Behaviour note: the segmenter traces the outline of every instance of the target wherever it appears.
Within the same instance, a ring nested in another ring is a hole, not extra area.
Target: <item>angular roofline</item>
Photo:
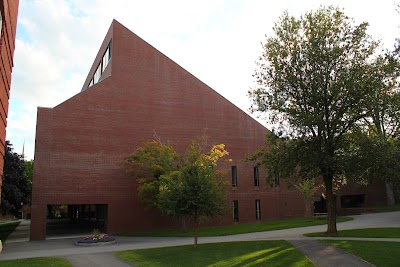
[[[256,120],[236,105],[226,98],[221,94],[208,85],[189,71],[172,59],[155,47],[142,38],[136,34],[131,30],[121,23],[115,19],[113,19],[113,23],[117,23],[128,31],[132,34],[134,35],[145,43],[152,48],[182,69],[189,74],[194,78],[203,84],[209,89],[221,97],[226,101],[245,114],[264,128],[269,131],[271,130]]]
[[[198,78],[179,64],[149,43],[136,34],[128,28],[115,19],[114,18],[105,36],[96,56],[94,61],[86,78],[81,91],[57,105],[53,107],[55,108],[62,105],[66,102],[85,92],[90,89],[95,88],[97,84],[111,77],[111,75],[105,77],[95,84],[89,87],[87,86],[93,76],[96,69],[98,65],[98,62],[101,58],[103,54],[103,46],[108,45],[109,41],[113,38],[113,34],[112,30],[113,30],[115,24],[117,23],[132,34],[142,41],[147,45],[175,64],[177,66],[183,70],[201,83],[207,88],[213,92],[233,106],[241,112],[242,112],[247,116],[256,122],[261,126],[267,130],[270,131],[268,128],[252,117],[250,115],[233,103],[218,92]]]
[[[111,40],[113,39],[113,32],[114,24],[117,23],[121,24],[120,23],[114,19],[113,19],[108,29],[102,42],[96,55],[90,68],[86,78],[83,85],[82,86],[81,91],[84,91],[89,88],[89,86],[90,82],[93,77],[97,67],[99,65],[100,61],[101,60],[106,48]],[[112,51],[112,46],[111,49]]]

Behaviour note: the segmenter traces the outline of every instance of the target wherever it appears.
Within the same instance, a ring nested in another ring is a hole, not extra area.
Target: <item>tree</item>
[[[248,92],[252,102],[252,112],[268,113],[271,123],[278,124],[291,141],[292,151],[298,151],[298,155],[291,153],[290,157],[296,158],[298,167],[306,172],[318,173],[323,180],[326,191],[328,219],[327,233],[333,234],[337,232],[336,223],[336,210],[333,183],[334,179],[345,175],[345,166],[348,156],[346,152],[349,145],[345,137],[349,132],[358,127],[359,122],[370,115],[366,102],[372,94],[371,75],[371,61],[378,45],[366,32],[368,24],[364,22],[357,25],[338,8],[330,7],[322,7],[314,12],[309,12],[297,19],[286,12],[274,26],[275,36],[267,38],[255,75],[258,86]]]
[[[194,226],[194,244],[197,245],[198,228],[200,223],[210,218],[224,214],[227,210],[226,187],[228,183],[224,180],[225,172],[216,169],[218,161],[228,154],[223,144],[215,145],[209,148],[206,137],[202,137],[191,141],[189,146],[185,155],[180,155],[174,151],[173,147],[168,145],[163,145],[155,141],[147,142],[134,153],[125,160],[129,171],[133,176],[137,178],[140,185],[138,189],[138,194],[141,200],[149,207],[158,209],[163,214],[173,218],[182,219],[184,223],[186,218],[192,221]]]
[[[375,128],[375,125],[371,124],[367,133],[361,130],[350,135],[351,141],[354,145],[350,151],[355,155],[352,160],[349,161],[347,174],[360,182],[366,184],[375,180],[383,180],[385,183],[388,206],[395,204],[396,197],[400,197],[399,191],[400,179],[400,140],[395,136],[388,136],[383,139],[381,135],[378,134]],[[351,168],[351,166],[359,166],[356,168]]]
[[[288,187],[293,186],[300,192],[303,197],[305,204],[305,217],[311,216],[311,208],[313,196],[319,186],[318,186],[316,181],[319,176],[313,167],[304,166],[299,169],[299,163],[303,154],[301,147],[299,147],[296,141],[289,138],[280,137],[271,132],[267,132],[267,139],[268,149],[260,149],[245,159],[248,161],[257,161],[266,168],[267,172],[266,178],[266,182],[272,187],[279,185],[281,180],[285,180]]]
[[[227,183],[224,179],[224,172],[214,169],[217,165],[218,160],[228,154],[223,144],[213,146],[209,152],[204,152],[198,140],[193,140],[190,145],[186,154],[184,162],[179,171],[172,172],[168,175],[162,176],[162,181],[158,198],[159,207],[162,213],[168,216],[176,218],[188,218],[194,223],[194,246],[197,246],[198,232],[199,224],[204,221],[217,216],[227,213],[227,206],[226,189]]]
[[[387,204],[391,206],[395,204],[395,200],[392,183],[399,179],[399,175],[391,175],[396,174],[387,170],[389,166],[387,159],[393,156],[392,151],[388,148],[393,147],[390,143],[396,138],[400,132],[400,95],[398,89],[399,63],[396,57],[396,51],[392,52],[386,52],[386,54],[378,56],[370,66],[369,76],[370,76],[369,82],[373,92],[367,102],[367,107],[371,116],[364,119],[364,132],[370,137],[370,141],[375,144],[373,149],[378,153],[375,155],[383,156],[383,158],[379,158],[375,156],[370,159],[372,164],[383,172],[373,172],[378,174],[375,178],[380,178],[385,182],[387,197]],[[372,173],[372,172],[366,172],[367,175]],[[373,176],[369,175],[370,180]],[[378,167],[379,163],[382,166]]]
[[[33,172],[34,160],[30,160],[28,161],[24,161],[24,176],[28,186],[28,202],[25,204],[29,204],[31,203],[32,185]]]
[[[12,146],[9,141],[6,141],[4,163],[3,176],[1,208],[1,213],[4,215],[10,213],[17,215],[18,209],[20,209],[23,203],[29,203],[29,185],[24,175],[25,166],[23,161],[22,156],[14,152]]]
[[[313,196],[316,191],[318,188],[314,179],[306,179],[295,185],[295,186],[299,191],[303,197],[305,204],[305,217],[311,217],[311,209],[313,202]]]
[[[354,169],[355,177],[361,180],[368,181],[379,179],[385,181],[387,199],[387,203],[390,207],[395,204],[395,190],[396,186],[400,181],[400,163],[399,158],[400,148],[399,144],[400,124],[400,96],[398,88],[399,65],[398,52],[396,47],[395,51],[389,51],[382,55],[378,56],[370,65],[369,76],[370,76],[369,83],[372,90],[372,94],[368,96],[366,103],[370,115],[363,119],[359,129],[351,134],[351,140],[353,144],[353,153],[358,154],[358,162],[362,167]]]
[[[125,164],[127,168],[127,172],[137,179],[139,184],[138,191],[138,195],[141,201],[145,203],[148,208],[158,208],[157,200],[157,196],[159,192],[160,180],[160,176],[170,173],[172,171],[176,170],[180,159],[178,154],[174,150],[172,146],[168,145],[164,145],[156,141],[148,141],[138,148],[136,152],[125,159]]]

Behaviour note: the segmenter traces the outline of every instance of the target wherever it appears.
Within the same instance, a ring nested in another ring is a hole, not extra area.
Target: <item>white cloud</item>
[[[273,1],[255,0],[244,1],[212,0],[195,1],[175,0],[166,1],[160,0],[112,0],[26,0],[20,2],[12,83],[10,109],[8,121],[7,136],[18,152],[22,151],[23,139],[27,140],[25,150],[28,157],[33,159],[37,106],[53,107],[79,92],[113,17],[242,109],[246,110],[250,104],[246,95],[247,91],[252,85],[252,76],[256,61],[261,51],[261,42],[265,41],[265,34],[272,34],[272,26],[285,9],[291,14],[298,16],[311,9],[315,10],[321,5],[338,5],[344,8],[346,13],[355,18],[355,22],[370,21],[370,33],[374,36],[383,39],[386,47],[391,47],[399,33],[400,16],[396,12],[393,0],[365,1],[360,6],[359,1],[337,0],[302,1],[292,0]]]

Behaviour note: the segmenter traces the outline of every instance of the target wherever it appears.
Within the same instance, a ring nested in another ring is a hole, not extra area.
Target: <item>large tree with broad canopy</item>
[[[367,33],[368,22],[357,24],[340,9],[332,7],[320,7],[319,9],[296,18],[285,12],[273,28],[275,34],[267,38],[254,76],[258,85],[248,92],[252,102],[252,112],[267,114],[268,121],[277,126],[288,142],[285,153],[290,170],[282,172],[286,177],[300,174],[303,178],[322,177],[326,193],[328,220],[327,233],[336,233],[336,211],[334,195],[334,180],[346,176],[352,146],[347,135],[360,126],[360,122],[371,115],[369,108],[378,76],[374,74],[378,44]]]

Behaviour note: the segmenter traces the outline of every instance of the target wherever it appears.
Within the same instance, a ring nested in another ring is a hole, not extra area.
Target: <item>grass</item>
[[[326,218],[291,218],[293,219],[279,220],[259,223],[253,224],[243,224],[226,226],[212,227],[205,227],[199,229],[199,236],[219,236],[240,234],[256,232],[269,231],[285,229],[302,227],[326,224]],[[193,231],[182,232],[182,230],[175,229],[165,230],[146,232],[122,233],[118,233],[115,235],[136,236],[146,236],[169,237],[189,237],[193,236]],[[348,217],[341,217],[337,218],[337,222],[342,222],[352,220],[352,218]]]
[[[400,258],[398,254],[400,250],[400,242],[388,242],[366,241],[355,241],[323,240],[322,242],[329,244],[354,255],[364,260],[377,266],[384,267],[400,266]]]
[[[248,242],[240,242],[207,244],[202,244],[195,248],[192,246],[182,246],[162,248],[135,250],[118,252],[114,254],[131,264],[142,267],[151,266],[188,266],[192,267],[199,266],[226,267],[224,266],[267,266],[271,267],[280,266],[315,266],[306,257],[290,244],[285,241],[252,241]]]
[[[8,237],[20,223],[20,221],[16,221],[16,222],[5,223],[1,223],[0,226],[0,240],[4,243]]]
[[[400,228],[366,228],[364,229],[358,229],[346,230],[338,231],[337,235],[334,235],[334,237],[347,237],[368,238],[400,238]],[[316,232],[318,233],[313,233],[305,234],[305,236],[312,237],[326,237],[331,235],[328,235],[324,232]]]
[[[375,209],[376,212],[387,212],[400,211],[400,204],[397,204],[393,206],[386,206],[388,205],[382,206],[370,206],[367,208],[371,208]]]
[[[22,259],[12,260],[0,261],[0,266],[3,267],[70,267],[72,266],[67,260],[59,258],[43,257],[41,258],[32,258]]]

